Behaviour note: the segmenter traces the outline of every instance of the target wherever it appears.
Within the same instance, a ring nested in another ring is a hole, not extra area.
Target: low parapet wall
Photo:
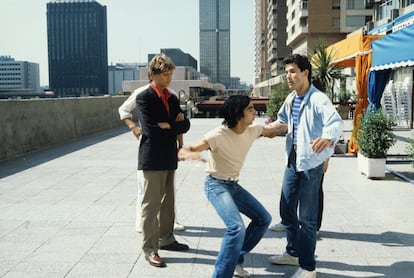
[[[47,99],[23,100],[8,100],[0,101],[0,161],[13,158],[22,154],[42,148],[66,142],[84,136],[93,134],[102,131],[119,127],[124,124],[119,119],[118,108],[126,98],[125,96],[103,96],[101,97],[69,98]]]

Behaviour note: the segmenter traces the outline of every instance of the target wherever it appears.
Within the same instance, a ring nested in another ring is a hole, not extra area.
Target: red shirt
[[[150,84],[151,88],[155,91],[159,98],[161,98],[162,101],[169,115],[170,113],[170,109],[168,101],[168,99],[171,95],[168,89],[166,88],[165,88],[163,93],[160,92],[156,86],[154,82],[151,82]]]

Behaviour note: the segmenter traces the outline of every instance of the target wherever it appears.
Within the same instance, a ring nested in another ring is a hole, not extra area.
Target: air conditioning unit
[[[392,20],[396,19],[399,15],[399,9],[392,9],[390,12],[390,16],[391,20]]]
[[[374,28],[374,23],[373,21],[369,21],[367,22],[366,23],[365,27],[368,33],[370,31]]]

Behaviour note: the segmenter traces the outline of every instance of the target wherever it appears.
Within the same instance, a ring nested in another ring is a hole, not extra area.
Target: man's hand
[[[201,156],[201,153],[199,152],[194,152],[189,150],[191,149],[187,148],[180,148],[178,152],[178,159],[182,161],[187,160],[193,160],[206,162],[205,161]]]
[[[272,138],[276,136],[285,136],[287,132],[287,124],[277,123],[273,123],[269,125],[265,125],[262,132],[262,136]]]
[[[142,132],[141,133],[141,128],[137,126],[136,126],[132,128],[131,129],[131,130],[135,137],[139,140]]]
[[[177,114],[176,121],[184,121],[185,117],[183,113],[181,112]]]
[[[327,148],[333,144],[333,142],[329,139],[319,137],[319,138],[316,139],[310,142],[312,149],[313,152],[318,153],[322,152],[323,151]]]
[[[171,127],[169,123],[167,122],[158,122],[158,126],[162,129],[171,129]]]

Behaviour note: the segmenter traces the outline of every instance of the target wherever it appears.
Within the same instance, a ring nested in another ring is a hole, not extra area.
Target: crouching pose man
[[[250,275],[242,266],[244,255],[251,251],[260,241],[267,229],[271,221],[271,216],[259,201],[238,183],[238,178],[246,156],[254,141],[261,136],[272,137],[285,134],[288,126],[284,124],[277,124],[271,127],[253,124],[256,112],[249,96],[235,95],[229,97],[225,102],[221,110],[221,114],[224,118],[222,125],[208,132],[199,142],[187,148],[182,148],[179,153],[180,157],[184,159],[204,150],[210,150],[206,170],[207,175],[204,183],[205,194],[226,226],[226,230],[215,265],[215,269],[212,277],[238,277],[250,277]],[[246,229],[240,214],[241,212],[251,220]]]

